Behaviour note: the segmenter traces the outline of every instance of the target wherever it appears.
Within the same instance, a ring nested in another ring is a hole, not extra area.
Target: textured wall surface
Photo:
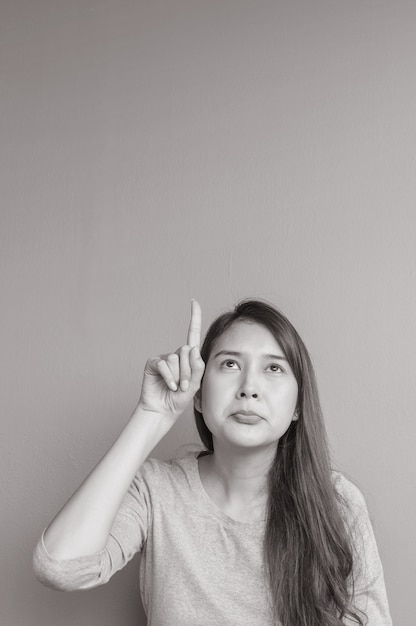
[[[1,135],[0,139],[1,376],[2,425],[0,471],[2,535],[0,623],[5,626],[129,626],[145,624],[138,597],[137,559],[102,589],[65,595],[42,588],[31,572],[31,553],[40,532],[114,440],[137,403],[145,358],[175,348],[185,340],[190,297],[198,298],[203,308],[205,329],[212,317],[245,296],[259,296],[275,302],[299,328],[315,363],[335,464],[359,484],[368,502],[384,566],[393,619],[400,626],[416,624],[413,596],[415,551],[414,358],[416,351],[416,168],[415,3],[411,0],[316,1],[236,0],[214,1],[188,0],[3,0],[0,4]],[[181,444],[198,440],[189,412],[154,452],[161,457],[172,456]]]

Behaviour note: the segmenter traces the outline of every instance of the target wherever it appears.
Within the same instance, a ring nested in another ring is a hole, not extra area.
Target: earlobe
[[[200,391],[198,390],[193,399],[194,407],[198,412],[202,413],[201,406],[201,402]]]
[[[299,418],[299,412],[300,411],[296,410],[293,416],[292,421],[297,421]]]

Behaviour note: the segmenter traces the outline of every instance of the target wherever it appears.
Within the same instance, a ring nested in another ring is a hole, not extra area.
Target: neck
[[[200,467],[201,479],[208,494],[223,511],[233,517],[242,521],[248,521],[263,518],[267,499],[267,478],[276,449],[232,449],[222,447],[220,442],[214,442],[214,453],[201,458]]]

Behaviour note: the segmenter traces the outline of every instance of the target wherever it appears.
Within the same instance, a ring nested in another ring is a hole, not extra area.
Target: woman
[[[290,322],[275,308],[261,301],[251,300],[241,302],[234,310],[221,316],[211,325],[199,354],[201,315],[199,304],[193,300],[187,343],[174,353],[147,361],[139,404],[118,440],[48,527],[34,552],[35,571],[41,582],[60,589],[81,589],[103,584],[137,552],[141,550],[140,576],[141,592],[149,626],[201,625],[254,626],[332,626],[346,624],[391,625],[382,569],[365,503],[359,491],[339,473],[331,472],[313,368],[305,346]],[[193,397],[196,425],[207,450],[168,463],[146,458],[182,413]]]

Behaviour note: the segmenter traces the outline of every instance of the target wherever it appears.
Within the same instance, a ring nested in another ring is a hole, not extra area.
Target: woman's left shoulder
[[[355,484],[342,473],[337,470],[332,470],[332,481],[338,499],[343,506],[356,511],[354,512],[360,512],[367,513],[367,507],[364,496],[356,484]]]

